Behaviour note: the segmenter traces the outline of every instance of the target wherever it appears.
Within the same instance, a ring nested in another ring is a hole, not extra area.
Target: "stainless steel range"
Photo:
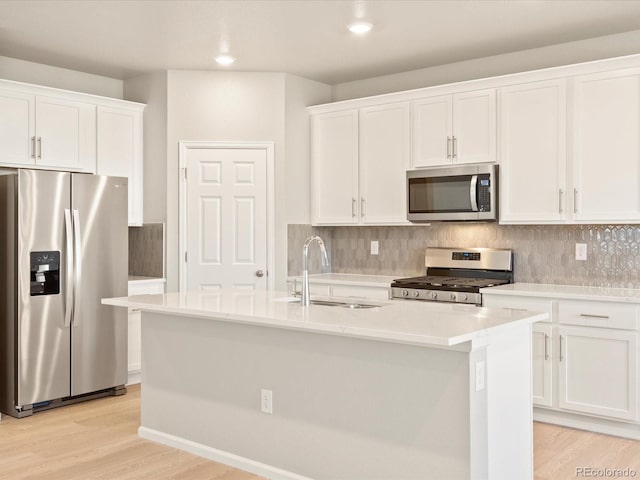
[[[506,249],[474,248],[459,249],[441,248],[427,248],[425,258],[426,276],[398,279],[391,284],[392,298],[482,305],[482,300],[479,289],[513,282],[513,251]]]

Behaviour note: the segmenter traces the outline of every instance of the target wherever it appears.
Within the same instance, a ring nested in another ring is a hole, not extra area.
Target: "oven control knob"
[[[419,297],[419,291],[417,290],[416,289],[413,293],[414,297]]]
[[[406,297],[410,294],[409,293],[407,290],[403,290],[402,293],[403,296]]]
[[[437,292],[431,292],[431,298],[433,299],[437,299],[438,295]]]
[[[456,294],[454,293],[450,293],[450,298],[453,302],[454,301],[456,300]]]
[[[469,300],[468,299],[468,295],[467,294],[463,294],[462,296],[462,300],[465,301]]]

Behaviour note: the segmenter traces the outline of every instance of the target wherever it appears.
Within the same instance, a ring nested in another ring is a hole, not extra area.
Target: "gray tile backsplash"
[[[424,271],[424,250],[427,246],[442,247],[488,247],[513,249],[515,255],[514,264],[515,281],[520,282],[562,284],[610,287],[640,288],[640,225],[503,225],[483,223],[435,223],[429,226],[375,227],[352,226],[340,227],[312,227],[308,225],[288,225],[288,271],[291,276],[301,272],[301,248],[306,237],[313,232],[324,239],[330,251],[330,271],[336,273],[382,274],[404,276],[421,275]],[[587,243],[587,261],[575,261],[575,243]],[[310,252],[310,271],[321,272],[318,252]],[[369,255],[371,240],[379,240],[379,256]]]
[[[129,275],[137,275],[164,278],[164,226],[161,222],[154,224],[146,224],[140,227],[129,227]]]

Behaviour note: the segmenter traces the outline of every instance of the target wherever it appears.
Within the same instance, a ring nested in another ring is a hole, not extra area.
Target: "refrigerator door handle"
[[[65,209],[64,212],[66,232],[65,230],[66,242],[66,254],[65,291],[65,303],[64,326],[68,328],[71,324],[71,321],[73,309],[73,291],[74,287],[73,276],[74,264],[73,259],[74,255],[73,248],[73,230],[72,226],[71,213],[70,209]]]
[[[74,247],[74,260],[75,268],[74,291],[73,325],[78,327],[78,319],[75,314],[79,311],[80,298],[81,296],[82,274],[82,257],[81,234],[81,229],[78,209],[74,209],[73,212]]]

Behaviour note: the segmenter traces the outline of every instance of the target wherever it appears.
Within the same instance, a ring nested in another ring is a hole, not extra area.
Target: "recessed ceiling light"
[[[348,28],[352,33],[359,34],[363,34],[369,32],[373,27],[374,26],[370,23],[364,22],[356,22],[349,25],[348,24]]]
[[[225,65],[229,65],[235,62],[235,58],[227,54],[221,54],[215,58],[215,60],[218,64]]]

